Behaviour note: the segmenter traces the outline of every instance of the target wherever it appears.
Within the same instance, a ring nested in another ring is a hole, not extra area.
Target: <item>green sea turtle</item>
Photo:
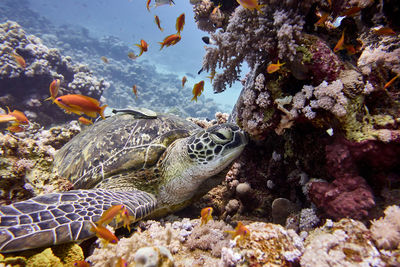
[[[43,195],[9,205],[0,207],[0,252],[10,252],[87,239],[95,234],[90,230],[92,221],[97,221],[103,212],[113,205],[124,204],[133,217],[132,223],[146,217],[159,217],[183,208],[202,196],[221,181],[229,164],[240,154],[247,142],[245,134],[235,124],[222,124],[203,129],[193,123],[172,115],[159,115],[155,118],[135,118],[130,114],[117,114],[94,124],[76,136],[56,153],[53,170],[62,177],[68,178],[77,190]]]

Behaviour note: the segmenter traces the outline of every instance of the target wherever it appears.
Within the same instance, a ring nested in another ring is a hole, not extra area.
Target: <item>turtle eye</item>
[[[225,144],[231,141],[232,137],[232,132],[230,129],[226,128],[222,128],[220,129],[219,129],[213,133],[210,134],[210,136],[215,143],[221,144]]]

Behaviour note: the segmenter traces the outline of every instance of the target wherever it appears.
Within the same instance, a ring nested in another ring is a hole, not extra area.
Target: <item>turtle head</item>
[[[164,180],[160,185],[158,197],[158,204],[161,208],[159,214],[163,214],[180,209],[189,204],[195,199],[203,195],[213,187],[220,183],[224,176],[220,174],[230,163],[240,155],[248,141],[246,134],[237,126],[233,124],[220,124],[198,132],[186,138],[179,139],[168,147],[163,165],[164,175]]]
[[[248,141],[246,134],[235,124],[226,123],[226,124],[215,125],[196,134],[190,137],[187,144],[187,152],[190,159],[194,161],[199,165],[204,165],[205,166],[200,168],[209,171],[209,175],[215,174],[221,171],[235,159],[238,157],[244,148]]]

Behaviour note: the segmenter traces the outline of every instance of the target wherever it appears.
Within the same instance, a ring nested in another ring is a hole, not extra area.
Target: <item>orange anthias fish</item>
[[[375,34],[380,35],[396,35],[396,32],[392,29],[388,27],[382,27],[378,29],[376,29],[374,30]]]
[[[22,127],[21,127],[19,123],[13,123],[13,124],[7,127],[6,130],[10,131],[11,132],[16,133],[25,131],[26,130]]]
[[[13,116],[9,114],[1,114],[0,117],[0,123],[3,122],[10,122],[18,120]]]
[[[101,225],[96,225],[92,223],[92,226],[91,231],[96,233],[96,236],[104,240],[104,245],[106,246],[108,243],[117,244],[119,240],[112,232],[105,227]]]
[[[10,55],[12,55],[19,66],[23,69],[27,68],[26,67],[26,63],[23,57],[17,54],[17,53],[13,53]]]
[[[185,15],[183,12],[176,20],[176,26],[177,34],[181,35],[180,34],[183,29],[185,22]]]
[[[360,12],[362,8],[357,6],[353,6],[355,7],[352,7],[346,10],[342,13],[341,12],[341,16],[351,16],[356,14]]]
[[[214,8],[211,14],[216,14],[219,10],[222,5],[220,4]]]
[[[121,257],[120,257],[117,262],[117,263],[116,267],[127,267],[128,265],[127,261],[125,260]]]
[[[192,99],[191,100],[191,101],[195,100],[197,103],[197,97],[200,96],[204,89],[204,82],[203,80],[201,81],[200,82],[195,84],[192,91],[193,95],[194,95]]]
[[[400,75],[400,74],[398,74],[388,82],[385,84],[384,88],[386,89],[391,86],[394,82]]]
[[[123,222],[123,227],[127,228],[129,232],[130,230],[130,225],[133,220],[134,222],[135,217],[129,215],[129,212],[127,208],[125,207],[124,207],[118,219]]]
[[[137,87],[136,85],[133,85],[132,90],[136,97],[137,98],[138,97],[137,92],[138,94]]]
[[[106,225],[110,223],[115,217],[121,214],[125,207],[125,206],[121,204],[119,205],[115,205],[110,207],[110,208],[103,212],[103,213],[100,219],[95,223],[98,225]]]
[[[326,21],[329,16],[329,13],[323,13],[323,14],[320,18],[314,25],[318,27],[322,27],[324,26]]]
[[[204,225],[202,224],[208,224],[206,223],[210,220],[212,220],[212,216],[213,208],[211,207],[206,207],[201,210],[201,222],[200,226]]]
[[[146,7],[149,12],[150,12],[150,6],[151,0],[147,0]]]
[[[104,63],[108,64],[109,62],[108,58],[107,58],[104,56],[102,56],[101,59]]]
[[[160,20],[158,16],[156,14],[155,16],[154,19],[155,17],[155,22],[158,27],[160,30],[161,31],[163,32],[164,29],[160,26]]]
[[[334,50],[335,54],[336,52],[345,48],[344,45],[344,30],[341,37],[334,48],[333,52]]]
[[[237,226],[236,227],[233,231],[224,231],[231,234],[233,239],[237,236],[240,236],[239,240],[243,240],[244,238],[248,238],[250,235],[250,231],[247,227],[246,228],[242,222],[238,222]]]
[[[182,79],[182,88],[184,88],[185,84],[187,81],[187,79],[185,75]]]
[[[135,59],[139,56],[136,56],[133,52],[129,52],[128,55],[129,58],[134,60]]]
[[[280,63],[278,59],[278,61],[275,65],[275,63],[270,63],[267,68],[267,72],[270,74],[275,72],[279,70],[281,66],[282,66],[286,63]]]
[[[88,119],[84,117],[79,117],[78,120],[81,124],[85,125],[89,125],[93,124],[93,121]]]
[[[140,52],[138,56],[138,57],[142,55],[144,53],[142,52],[147,52],[148,50],[148,45],[142,38],[140,44],[134,44],[140,48]]]
[[[11,113],[9,107],[7,107],[8,111],[8,114],[6,115],[10,115],[14,117],[15,117],[17,123],[27,125],[29,124],[29,120],[28,119],[23,112],[16,110],[15,110],[12,112]]]
[[[165,46],[170,47],[168,46],[174,45],[180,41],[181,40],[181,36],[178,34],[174,34],[170,35],[165,38],[164,38],[163,42],[159,42],[160,45],[161,43],[161,47],[160,50]]]
[[[86,261],[74,261],[73,266],[80,267],[90,267],[90,263]]]
[[[265,6],[264,5],[260,5],[258,4],[258,0],[237,0],[238,3],[245,8],[250,10],[253,11],[255,9],[259,11],[260,13],[264,13],[261,11],[261,7]]]
[[[58,79],[56,79],[52,81],[49,87],[50,97],[46,99],[45,100],[45,101],[48,100],[52,99],[54,102],[54,100],[58,94],[58,93],[60,86],[60,80]]]
[[[216,74],[216,71],[214,70],[212,70],[209,76],[206,77],[209,78],[211,83],[212,83],[214,78]]]
[[[86,114],[87,116],[95,118],[99,114],[105,120],[104,113],[104,109],[108,106],[106,105],[100,107],[99,101],[93,98],[87,96],[75,94],[67,95],[57,97],[54,101],[59,107],[64,109],[68,112],[71,112],[79,115]]]

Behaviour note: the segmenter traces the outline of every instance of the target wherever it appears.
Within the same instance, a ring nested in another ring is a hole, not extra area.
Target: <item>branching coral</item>
[[[217,73],[214,80],[213,85],[215,92],[221,92],[225,90],[227,85],[231,86],[239,77],[243,61],[247,62],[250,68],[254,68],[255,65],[270,61],[278,57],[282,59],[291,60],[296,53],[296,39],[299,39],[303,24],[304,23],[302,17],[296,13],[297,9],[294,8],[288,11],[284,9],[286,0],[273,9],[267,7],[270,1],[264,1],[266,6],[263,10],[264,14],[250,12],[242,7],[238,7],[231,16],[226,30],[221,30],[210,35],[216,46],[206,47],[206,54],[203,61],[203,68],[208,71],[216,71],[218,67],[223,69],[223,73]]]

